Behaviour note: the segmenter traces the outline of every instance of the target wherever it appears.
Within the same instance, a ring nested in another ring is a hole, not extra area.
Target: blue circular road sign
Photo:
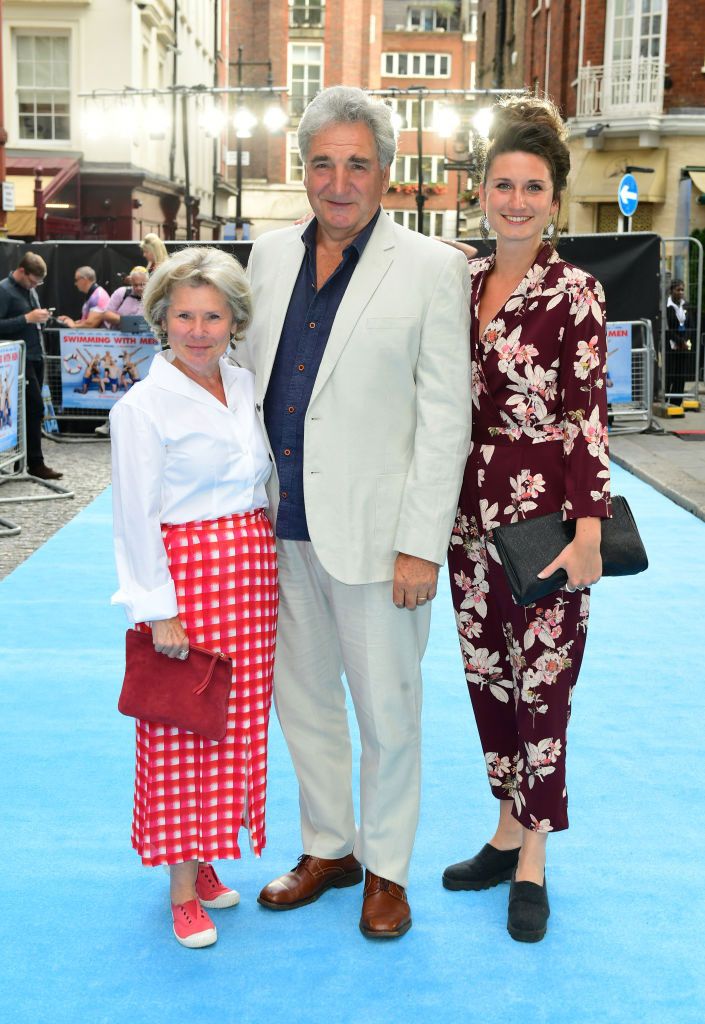
[[[619,208],[622,214],[626,217],[631,217],[636,211],[638,204],[638,185],[636,180],[632,174],[625,174],[620,181],[617,195]]]

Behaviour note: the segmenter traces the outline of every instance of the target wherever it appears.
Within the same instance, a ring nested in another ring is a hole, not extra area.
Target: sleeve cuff
[[[172,580],[153,591],[137,591],[130,593],[123,589],[119,589],[111,598],[111,605],[123,605],[128,621],[132,624],[155,620],[162,620],[174,617],[178,614],[178,609],[174,585]]]

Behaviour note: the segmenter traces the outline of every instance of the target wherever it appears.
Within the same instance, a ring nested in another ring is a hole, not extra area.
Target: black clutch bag
[[[560,512],[497,527],[493,532],[493,539],[516,601],[521,605],[530,605],[566,585],[567,575],[562,568],[543,580],[536,575],[549,564],[575,536],[575,520],[564,521]],[[636,574],[648,569],[648,559],[629,505],[623,497],[615,495],[612,499],[612,519],[602,519],[601,555],[603,576],[623,576]]]

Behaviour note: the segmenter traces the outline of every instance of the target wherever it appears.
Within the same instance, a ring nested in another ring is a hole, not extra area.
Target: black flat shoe
[[[513,871],[511,882],[509,897],[507,930],[514,940],[524,942],[537,942],[542,940],[546,934],[548,917],[550,913],[545,875],[542,887],[532,882],[515,880],[515,875]]]
[[[486,843],[478,854],[472,858],[449,866],[445,870],[442,877],[443,886],[450,890],[470,890],[475,891],[488,889],[510,879],[518,861],[520,848],[506,851],[501,851]]]

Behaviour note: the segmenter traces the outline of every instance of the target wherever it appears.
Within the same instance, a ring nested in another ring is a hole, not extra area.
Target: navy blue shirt
[[[380,215],[379,209],[370,222],[343,251],[341,262],[320,289],[316,291],[316,244],[317,220],[313,219],[302,235],[305,250],[301,266],[291,297],[264,402],[265,425],[274,452],[280,487],[280,497],[276,527],[278,538],[310,541],[304,504],[303,475],[303,444],[306,413],[318,371],[338,309],[355,269]]]

